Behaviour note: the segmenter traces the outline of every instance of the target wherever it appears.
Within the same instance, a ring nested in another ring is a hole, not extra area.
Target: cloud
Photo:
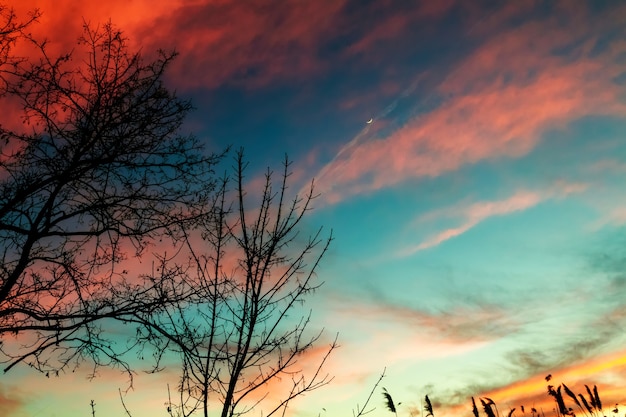
[[[530,408],[533,404],[532,399],[540,400],[544,398],[544,403],[554,401],[547,396],[543,397],[546,387],[549,383],[555,386],[564,383],[576,393],[585,392],[583,384],[588,384],[592,386],[596,383],[600,385],[600,393],[605,404],[614,404],[622,398],[615,398],[615,393],[608,384],[602,384],[602,380],[606,379],[608,375],[612,375],[610,379],[617,385],[623,386],[624,380],[623,372],[626,367],[626,352],[619,351],[606,355],[597,356],[582,363],[566,366],[554,367],[548,372],[544,371],[530,376],[514,383],[495,389],[484,391],[482,395],[492,398],[497,402],[504,402],[516,404],[526,403],[526,407]],[[550,382],[545,381],[545,377],[548,373],[553,376]],[[607,387],[605,391],[602,386]],[[541,392],[542,396],[538,396]]]
[[[332,204],[357,195],[369,193],[413,179],[435,177],[457,170],[464,166],[499,158],[520,158],[532,150],[547,131],[566,127],[571,121],[593,114],[621,116],[626,112],[626,106],[620,98],[625,88],[611,81],[626,68],[619,58],[626,50],[626,45],[617,41],[602,49],[594,48],[598,40],[590,29],[574,36],[576,42],[572,43],[571,29],[559,21],[575,24],[578,17],[565,15],[555,19],[533,20],[493,35],[447,72],[446,77],[425,95],[436,105],[431,109],[414,115],[394,131],[374,134],[365,131],[340,150],[332,161],[322,168],[317,176],[319,189],[328,203]],[[419,107],[422,100],[415,99],[414,106]],[[387,117],[398,117],[393,112]]]
[[[356,3],[345,0],[324,3],[289,0],[271,3],[255,0],[244,3],[232,1],[200,1],[178,7],[158,18],[139,34],[152,45],[175,45],[182,58],[172,66],[176,84],[185,88],[201,87],[212,88],[226,84],[250,87],[258,87],[290,80],[304,80],[331,73],[341,66],[350,66],[358,62],[354,71],[369,70],[372,63],[388,59],[387,47],[402,38],[413,39],[405,34],[420,26],[417,22],[433,22],[446,13],[456,2],[452,0],[437,2],[436,6],[427,2],[406,7],[390,2]]]
[[[394,334],[406,333],[406,329],[411,329],[410,333],[439,344],[458,345],[480,343],[493,340],[515,332],[521,324],[518,320],[508,315],[505,310],[491,304],[486,304],[459,305],[451,309],[440,311],[430,311],[379,300],[375,303],[361,304],[347,308],[339,313],[358,317],[367,322],[368,329],[377,329],[377,323],[381,325],[380,332],[387,332],[392,333],[400,327],[405,330]]]
[[[552,340],[532,340],[527,338],[528,346],[517,348],[507,353],[506,358],[512,368],[512,374],[516,374],[525,378],[529,375],[550,372],[562,372],[561,369],[567,369],[572,366],[581,367],[589,367],[589,358],[596,358],[607,351],[607,347],[617,343],[621,345],[623,329],[618,323],[625,323],[623,311],[611,311],[604,314],[599,314],[599,318],[586,320],[583,325],[579,326],[562,321],[561,327],[565,329],[559,338]]]
[[[554,399],[548,395],[546,389],[549,384],[557,387],[564,383],[576,394],[581,393],[588,398],[584,385],[598,386],[601,399],[605,405],[605,409],[623,400],[624,369],[626,368],[626,352],[618,351],[610,354],[596,356],[584,362],[566,366],[556,366],[540,369],[513,381],[502,384],[503,379],[510,381],[511,375],[502,371],[500,380],[492,374],[483,382],[477,374],[473,382],[457,388],[440,390],[430,397],[437,398],[446,398],[445,402],[439,409],[439,414],[449,416],[468,414],[471,409],[471,397],[475,398],[478,408],[482,410],[479,398],[489,398],[493,400],[501,411],[513,408],[517,408],[516,415],[522,414],[521,405],[525,407],[525,413],[530,414],[531,408],[549,410],[554,407]],[[564,394],[565,403],[569,407],[577,408],[570,398]],[[545,378],[549,373],[552,379],[548,382]],[[541,358],[541,352],[532,352],[537,355]]]
[[[464,233],[482,221],[489,217],[507,214],[512,212],[521,211],[536,205],[541,201],[541,197],[538,193],[526,191],[520,191],[507,199],[499,201],[483,202],[475,203],[464,209],[460,210],[456,213],[445,210],[442,212],[431,212],[422,217],[419,221],[421,222],[445,215],[455,214],[466,219],[464,223],[460,226],[442,231],[424,241],[415,247],[407,249],[403,254],[404,256],[438,245],[443,242]]]
[[[519,190],[509,197],[502,200],[477,202],[468,205],[463,204],[452,207],[432,211],[417,218],[412,224],[421,224],[441,219],[460,219],[460,225],[445,229],[427,238],[418,244],[398,251],[397,256],[402,257],[409,256],[419,251],[434,247],[448,240],[458,236],[468,231],[486,219],[496,216],[501,216],[531,208],[548,199],[564,197],[572,193],[578,193],[583,191],[587,188],[587,184],[579,183],[557,182],[549,189],[542,191]]]
[[[349,67],[360,73],[389,60],[391,54],[398,55],[405,47],[414,45],[415,31],[432,30],[441,19],[456,7],[466,10],[462,3],[452,0],[401,5],[390,1],[365,3],[342,0],[331,2],[307,2],[292,0],[268,3],[261,0],[251,0],[244,3],[233,0],[214,0],[176,1],[155,3],[147,0],[138,0],[131,3],[115,0],[94,4],[61,0],[50,7],[31,0],[19,3],[18,13],[23,14],[38,7],[44,14],[33,28],[33,34],[50,38],[52,50],[66,50],[73,47],[84,21],[94,24],[102,24],[108,20],[124,31],[133,49],[140,48],[147,55],[159,48],[168,50],[175,48],[181,55],[170,68],[171,81],[179,88],[214,88],[225,84],[250,87],[257,87],[288,80],[304,80],[334,71],[340,66]]]
[[[197,2],[177,8],[157,19],[141,33],[151,46],[173,45],[182,54],[172,68],[173,77],[177,85],[186,88],[198,87],[213,88],[226,83],[257,86],[281,79],[300,79],[322,71],[329,64],[318,58],[318,51],[321,44],[336,33],[337,18],[345,4],[345,0],[321,4],[294,0],[289,0],[270,4],[260,1],[241,2],[233,1],[213,1]]]
[[[24,401],[16,394],[14,389],[8,389],[4,387],[0,386],[0,410],[3,416],[8,417],[17,416],[21,415],[19,410],[24,406]]]
[[[514,344],[515,348],[506,352],[502,358],[506,363],[497,365],[504,370],[500,378],[485,375],[483,379],[475,377],[475,383],[466,385],[449,394],[456,402],[463,403],[471,396],[492,398],[501,406],[518,406],[522,404],[528,408],[542,404],[552,404],[553,400],[545,395],[546,382],[543,377],[551,373],[555,379],[550,383],[556,386],[564,382],[577,393],[583,388],[582,384],[598,384],[607,395],[608,405],[620,400],[614,387],[623,387],[626,362],[626,353],[623,349],[623,330],[626,323],[626,315],[619,300],[623,300],[625,286],[622,280],[603,280],[595,276],[592,283],[579,283],[575,288],[565,287],[552,304],[525,305],[523,315],[528,320],[519,333],[520,337]],[[617,264],[610,262],[609,269],[617,268]],[[584,311],[579,309],[579,305],[585,305]],[[534,314],[538,315],[533,318],[528,316]],[[587,284],[591,289],[585,290]]]
[[[168,73],[178,88],[206,87],[213,88],[227,82],[260,85],[283,78],[302,77],[315,73],[329,65],[317,56],[318,48],[335,33],[334,27],[342,27],[335,21],[345,5],[345,0],[323,3],[288,0],[270,4],[259,0],[245,2],[222,0],[155,2],[144,0],[129,2],[117,0],[99,3],[78,3],[62,0],[49,7],[29,0],[19,3],[18,13],[22,16],[36,8],[41,9],[42,17],[30,28],[35,37],[50,39],[49,46],[54,54],[74,47],[84,21],[94,25],[103,24],[109,20],[128,37],[132,49],[141,49],[144,54],[151,54],[158,49],[176,50],[181,54]]]
[[[155,2],[148,0],[134,0],[130,2],[122,0],[114,0],[103,2],[77,2],[70,0],[59,0],[49,4],[44,4],[35,0],[26,0],[14,3],[13,5],[19,18],[24,19],[28,13],[38,8],[41,14],[36,23],[30,26],[28,31],[37,39],[47,39],[47,45],[54,52],[69,51],[76,45],[76,41],[82,32],[82,27],[84,22],[94,25],[102,25],[110,20],[116,27],[120,28],[129,39],[133,48],[141,47],[144,40],[136,36],[138,30],[145,25],[145,22],[150,22],[162,16],[166,16],[186,3],[179,0],[164,2]]]
[[[608,213],[596,222],[591,225],[592,229],[599,229],[603,227],[609,226],[613,227],[618,226],[622,226],[626,224],[626,208],[622,206],[618,206],[620,207],[615,207],[608,210]]]
[[[614,159],[609,158],[596,161],[590,165],[587,169],[589,172],[599,174],[622,174],[626,172],[626,162],[621,161]]]
[[[366,33],[347,48],[346,54],[363,54],[366,61],[376,61],[380,59],[380,55],[371,53],[372,49],[381,46],[387,47],[391,44],[396,43],[408,32],[415,28],[414,23],[419,20],[423,23],[419,26],[431,25],[452,9],[457,2],[453,0],[443,0],[435,2],[412,3],[410,8],[393,7],[390,1],[384,1],[376,2],[369,8],[368,13],[378,15],[378,19],[373,20]],[[415,38],[410,40],[415,43]]]

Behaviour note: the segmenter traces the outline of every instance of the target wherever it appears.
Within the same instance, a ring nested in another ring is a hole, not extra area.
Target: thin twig
[[[121,402],[125,411],[128,416],[128,417],[132,417],[132,416],[125,404],[123,398],[122,393],[120,388],[118,388],[118,390]]]
[[[353,416],[356,417],[360,417],[369,413],[375,410],[375,407],[371,409],[366,411],[366,409],[374,393],[378,386],[381,382],[385,375],[386,368],[384,368],[382,373],[370,392],[363,406],[359,411],[359,409],[358,403],[356,409],[357,414],[355,416],[355,412],[353,409]]]

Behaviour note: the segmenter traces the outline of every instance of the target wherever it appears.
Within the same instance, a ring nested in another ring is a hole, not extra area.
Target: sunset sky
[[[224,0],[160,0],[56,1],[8,0],[20,17],[38,6],[42,14],[31,33],[48,38],[53,52],[74,49],[82,24],[111,22],[125,32],[132,46],[148,56],[159,48],[180,52],[167,75],[167,84],[196,105],[185,126],[214,150],[243,146],[250,161],[250,185],[270,166],[279,169],[286,153],[293,162],[292,189],[304,189],[313,177],[320,196],[302,228],[308,233],[320,226],[333,230],[335,239],[317,274],[326,284],[310,298],[314,328],[326,328],[320,347],[329,344],[338,333],[340,346],[324,369],[336,377],[331,384],[294,402],[287,413],[290,417],[351,416],[386,368],[383,385],[400,405],[398,416],[419,415],[420,401],[428,393],[438,416],[471,416],[471,396],[494,398],[501,412],[524,404],[528,409],[547,400],[545,375],[578,391],[597,383],[609,409],[617,402],[626,403],[626,26],[626,3],[617,1],[564,1]],[[0,376],[0,415],[8,417],[91,416],[90,400],[97,402],[97,416],[124,416],[118,390],[127,387],[127,377],[116,370],[103,370],[95,380],[87,381],[84,370],[48,378],[22,367]],[[167,383],[175,385],[177,368],[156,375],[139,374],[124,401],[134,417],[166,416]],[[379,389],[372,398],[373,416],[387,416]]]

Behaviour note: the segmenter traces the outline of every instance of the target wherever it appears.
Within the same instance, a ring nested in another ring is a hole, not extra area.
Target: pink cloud
[[[402,256],[408,256],[416,252],[430,248],[438,245],[450,239],[458,236],[464,233],[473,227],[476,223],[469,222],[459,227],[445,230],[429,238],[423,242],[418,245],[408,248],[402,251],[399,255]]]
[[[438,176],[458,169],[462,166],[496,158],[520,158],[534,148],[548,129],[565,127],[570,122],[591,114],[616,115],[620,116],[626,113],[626,107],[619,97],[625,92],[623,87],[612,83],[611,79],[626,68],[618,59],[619,54],[626,51],[626,45],[616,44],[605,53],[593,56],[589,52],[596,38],[584,32],[587,40],[579,48],[582,57],[574,62],[552,53],[556,48],[568,46],[571,36],[552,21],[531,22],[492,38],[461,63],[436,87],[435,94],[448,99],[442,105],[429,113],[412,119],[386,137],[379,138],[364,135],[341,149],[335,159],[321,170],[318,176],[319,189],[329,204],[363,193],[368,193],[412,179]]]
[[[437,211],[429,213],[419,220],[421,222],[426,218],[430,219],[443,216],[448,216],[454,214],[465,219],[462,225],[454,228],[447,229],[438,233],[415,246],[402,251],[401,256],[407,256],[419,251],[436,246],[450,239],[460,235],[472,228],[485,219],[494,216],[503,215],[517,211],[521,211],[536,205],[542,200],[541,196],[537,193],[525,191],[520,191],[507,199],[498,201],[482,202],[473,204],[466,208],[458,210],[438,212]]]
[[[147,0],[128,2],[119,0],[97,3],[79,3],[63,0],[54,3],[54,7],[31,0],[25,0],[16,6],[19,14],[24,16],[37,7],[44,13],[31,31],[38,38],[47,38],[52,52],[66,51],[74,47],[84,20],[94,25],[110,20],[128,36],[132,49],[141,48],[145,54],[153,53],[156,48],[175,49],[182,55],[173,63],[170,74],[178,87],[186,88],[203,87],[213,88],[227,82],[256,86],[283,79],[302,79],[326,71],[337,63],[319,56],[319,49],[329,41],[343,35],[353,40],[336,57],[349,59],[359,55],[362,62],[383,61],[385,55],[380,53],[388,43],[400,39],[417,25],[431,27],[453,8],[457,7],[477,18],[482,11],[453,0],[417,3],[408,7],[394,7],[387,1],[362,6],[356,14],[349,10],[347,0],[324,3],[289,0],[270,4],[257,0],[244,3],[231,0],[201,0],[192,2],[180,1],[155,3]],[[364,26],[368,31],[359,33]]]
[[[620,227],[626,224],[626,209],[624,206],[626,203],[625,199],[620,197],[617,198],[613,197],[609,199],[602,199],[593,201],[592,204],[599,214],[599,218],[588,225],[589,230],[596,231],[605,227]]]
[[[460,219],[461,224],[457,226],[443,230],[427,238],[417,245],[402,249],[397,256],[403,257],[411,255],[419,251],[434,247],[448,240],[458,236],[468,231],[481,222],[493,216],[500,216],[528,209],[537,205],[546,200],[554,198],[562,198],[573,193],[580,193],[587,189],[587,184],[558,182],[548,189],[540,192],[522,190],[503,200],[478,202],[468,206],[462,205],[437,210],[424,214],[413,222],[420,224],[442,218]]]

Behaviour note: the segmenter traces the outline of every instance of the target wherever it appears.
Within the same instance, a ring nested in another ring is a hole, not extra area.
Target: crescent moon
[[[373,118],[371,118],[365,123],[370,124],[373,122]]]

